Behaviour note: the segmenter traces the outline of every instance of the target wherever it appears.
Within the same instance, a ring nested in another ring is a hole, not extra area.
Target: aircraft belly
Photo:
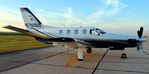
[[[90,43],[96,48],[108,48],[112,46],[115,47],[123,48],[132,47],[136,47],[138,45],[136,43],[132,43],[130,44],[131,43],[126,44],[117,42],[112,41],[114,42],[108,41],[95,41],[89,40],[91,41],[85,41],[89,43]],[[126,40],[125,42],[127,42]]]

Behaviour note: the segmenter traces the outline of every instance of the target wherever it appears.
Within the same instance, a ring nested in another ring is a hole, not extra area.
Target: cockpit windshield
[[[96,28],[96,31],[102,34],[105,34],[106,32],[100,29]]]

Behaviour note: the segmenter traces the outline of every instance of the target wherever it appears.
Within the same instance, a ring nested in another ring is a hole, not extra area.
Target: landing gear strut
[[[126,59],[127,57],[126,53],[122,53],[121,55],[121,59]]]
[[[83,61],[83,48],[78,48],[77,55],[79,61]]]
[[[93,50],[89,47],[88,49],[87,47],[87,53],[91,53],[92,51]]]

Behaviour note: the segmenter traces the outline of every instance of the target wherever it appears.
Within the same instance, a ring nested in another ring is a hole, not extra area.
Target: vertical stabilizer
[[[40,28],[42,24],[32,12],[27,8],[20,8],[24,22],[26,27],[29,28]]]

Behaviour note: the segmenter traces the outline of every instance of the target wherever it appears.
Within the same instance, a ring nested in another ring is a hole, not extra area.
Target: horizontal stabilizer
[[[48,39],[50,37],[47,36],[36,34],[27,30],[22,29],[20,28],[14,27],[10,25],[3,27],[5,28],[19,32],[26,34],[30,36],[41,38]]]

